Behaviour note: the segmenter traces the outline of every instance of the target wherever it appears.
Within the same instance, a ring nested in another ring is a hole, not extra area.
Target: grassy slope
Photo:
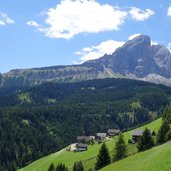
[[[138,153],[122,160],[108,166],[101,170],[104,171],[144,171],[170,171],[171,169],[171,148],[171,141],[163,145],[161,145],[151,149],[144,152]]]
[[[97,144],[93,144],[95,145],[90,145],[88,151],[79,153],[69,152],[64,149],[60,151],[43,158],[40,159],[32,163],[26,167],[22,169],[19,170],[22,171],[47,171],[47,170],[49,166],[52,162],[56,165],[59,163],[64,163],[70,168],[72,167],[75,161],[77,161],[82,160],[85,168],[85,170],[87,170],[94,167],[94,163],[95,163],[98,152],[101,145]],[[151,129],[157,132],[158,129],[161,123],[161,119],[157,119],[157,120],[151,123],[146,125],[139,128],[137,129],[143,129],[146,127]],[[107,141],[106,143],[112,155],[112,151],[114,147],[115,138],[111,141]],[[129,145],[128,150],[129,153],[133,153],[136,152],[136,148],[135,145]],[[127,131],[129,132],[125,132],[124,135],[126,142],[131,138],[131,135],[132,131]]]

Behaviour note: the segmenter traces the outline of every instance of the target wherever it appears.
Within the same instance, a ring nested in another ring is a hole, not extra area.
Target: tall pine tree
[[[170,129],[170,128],[169,124],[165,121],[164,120],[158,132],[157,137],[157,142],[158,144],[162,144],[162,143],[166,142],[167,138],[166,136]]]
[[[125,157],[126,157],[127,149],[126,143],[125,143],[123,134],[120,134],[117,141],[116,142],[115,146],[114,151],[113,161],[116,161],[121,159]]]
[[[81,161],[77,162],[75,162],[73,167],[73,171],[84,171],[84,169]]]
[[[109,153],[108,148],[107,148],[105,143],[103,143],[100,150],[99,151],[99,155],[98,153],[97,160],[95,165],[95,169],[98,170],[108,165],[109,163],[110,165],[111,159]]]
[[[145,129],[142,136],[139,141],[137,145],[138,151],[142,151],[152,148],[154,146],[154,142],[153,138],[149,129],[145,128]]]
[[[57,168],[56,166],[56,171],[68,171],[68,168],[63,164],[58,164]]]
[[[48,169],[48,171],[55,171],[55,168],[53,163],[51,163]]]

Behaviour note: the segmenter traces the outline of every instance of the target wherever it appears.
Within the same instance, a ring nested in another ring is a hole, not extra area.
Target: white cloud
[[[151,41],[151,45],[158,45],[160,44],[156,41]]]
[[[129,11],[131,18],[137,21],[143,21],[147,19],[153,15],[155,14],[155,12],[149,9],[147,9],[143,10],[135,7],[132,7],[130,11]]]
[[[1,20],[0,21],[0,25],[3,25],[4,27],[5,24],[6,23]]]
[[[168,9],[167,14],[167,16],[171,16],[171,5]]]
[[[8,24],[14,24],[15,22],[15,21],[8,17],[8,15],[4,13],[0,12],[0,25],[3,25],[4,26]]]
[[[97,59],[101,57],[105,54],[111,54],[118,48],[122,46],[125,42],[121,41],[108,40],[108,41],[103,42],[96,46],[87,47],[82,49],[81,51],[76,52],[74,53],[80,56],[81,63],[86,61],[89,60]]]
[[[32,20],[30,22],[29,20],[26,24],[30,26],[39,27],[41,26],[36,22]]]
[[[54,8],[50,8],[47,12],[42,12],[45,17],[44,23],[40,25],[35,21],[27,21],[27,25],[36,27],[38,31],[43,32],[47,37],[54,38],[60,38],[69,39],[81,33],[97,33],[105,31],[115,31],[119,30],[121,26],[126,20],[126,19],[131,18],[137,21],[142,21],[147,19],[151,16],[155,14],[155,12],[149,9],[144,10],[134,7],[128,7],[127,9],[123,10],[116,6],[112,6],[108,4],[101,4],[96,1],[98,0],[61,0]]]
[[[46,36],[53,38],[60,38],[69,39],[80,33],[96,33],[104,31],[108,31],[119,30],[120,27],[124,22],[126,18],[127,14],[127,12],[123,11],[118,7],[114,6],[114,7],[107,4],[100,4],[94,0],[63,0],[54,8],[50,8],[47,13],[47,17],[45,21],[46,26],[37,29],[40,30],[38,31],[44,32]]]
[[[139,33],[131,35],[128,37],[128,40],[131,40],[135,38],[136,37],[142,35]]]

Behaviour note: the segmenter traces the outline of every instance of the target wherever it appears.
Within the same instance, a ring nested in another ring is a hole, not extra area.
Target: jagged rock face
[[[151,54],[150,48],[151,44],[149,37],[144,36],[140,36],[135,39],[127,42],[124,46],[118,49],[112,56],[113,59],[110,59],[109,61],[109,65],[111,65],[111,69],[115,72],[118,72],[123,74],[127,74],[131,73],[139,77],[143,77],[143,76],[148,74],[148,71],[149,65],[150,67],[153,62],[152,63],[152,58],[150,58]]]
[[[110,68],[114,73],[119,73],[124,75],[128,75],[130,74],[134,75],[139,78],[143,78],[149,75],[150,74],[155,74],[160,75],[164,77],[169,78],[171,77],[171,55],[169,51],[166,47],[159,45],[151,45],[151,41],[149,37],[147,36],[143,35],[139,36],[134,39],[127,42],[121,47],[116,50],[112,55],[105,56],[95,61],[89,61],[89,66],[92,62],[98,66],[103,64],[106,68]]]
[[[166,47],[159,45],[151,45],[150,37],[143,35],[141,35],[127,42],[123,46],[119,48],[111,55],[105,55],[98,59],[86,62],[80,65],[74,66],[58,66],[43,68],[39,68],[20,70],[13,70],[8,73],[4,74],[0,77],[1,86],[11,86],[15,85],[19,86],[26,85],[36,85],[46,81],[65,82],[69,82],[86,80],[100,78],[112,77],[118,78],[118,77],[144,80],[152,82],[161,83],[171,85],[171,56],[170,52]]]
[[[170,71],[169,70],[171,69],[171,55],[169,51],[166,47],[162,46],[158,46],[158,49],[156,53],[155,53],[153,58],[158,67],[164,70],[165,70],[169,71],[169,74],[168,76],[170,76]]]

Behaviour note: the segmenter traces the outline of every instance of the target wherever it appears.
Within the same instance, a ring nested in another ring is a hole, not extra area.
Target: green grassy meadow
[[[129,157],[112,164],[100,170],[103,171],[170,171],[171,169],[171,142],[168,142],[168,143],[158,146],[144,152],[138,153]]]
[[[101,146],[101,144],[96,143],[93,145],[89,145],[88,151],[82,152],[69,152],[65,150],[67,149],[62,149],[62,150],[45,157],[42,158],[32,163],[24,168],[23,168],[18,171],[47,171],[48,168],[51,163],[54,163],[55,166],[60,163],[61,163],[65,164],[68,168],[72,168],[74,163],[75,162],[81,160],[82,160],[85,170],[85,171],[89,169],[90,168],[94,168],[94,165],[96,161],[96,157],[98,153]],[[136,129],[143,129],[146,127],[155,131],[156,133],[161,124],[161,118],[154,121],[153,122],[138,128]],[[115,146],[116,137],[111,140],[107,140],[106,143],[106,144],[109,149],[111,155],[112,157],[113,152],[114,144]],[[128,145],[128,154],[132,154],[137,152],[136,145],[132,144],[130,145]],[[131,135],[133,130],[129,131],[124,133],[125,141],[128,142],[128,139],[131,139]],[[132,158],[134,155],[130,157]],[[142,162],[140,161],[139,161],[140,163]]]

